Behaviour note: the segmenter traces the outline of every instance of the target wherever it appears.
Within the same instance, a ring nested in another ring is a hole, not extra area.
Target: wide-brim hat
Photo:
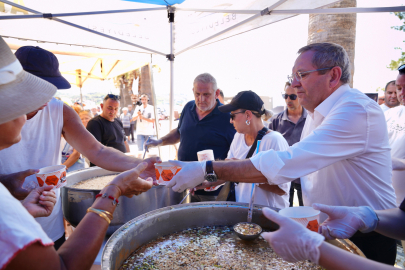
[[[254,92],[250,90],[245,90],[247,91],[242,91],[237,94],[231,101],[229,104],[223,105],[218,107],[218,109],[222,112],[229,112],[234,111],[238,109],[243,109],[253,111],[255,111],[261,114],[261,115],[265,113],[264,103],[260,97]]]
[[[36,110],[48,102],[56,92],[56,87],[40,78],[33,75],[23,70],[21,65],[4,40],[0,36],[0,106],[1,110],[0,115],[0,124],[13,120],[23,115]]]

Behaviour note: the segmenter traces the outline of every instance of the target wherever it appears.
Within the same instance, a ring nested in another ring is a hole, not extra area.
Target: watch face
[[[214,182],[217,181],[217,176],[214,174],[206,174],[206,175],[205,179],[210,182]]]

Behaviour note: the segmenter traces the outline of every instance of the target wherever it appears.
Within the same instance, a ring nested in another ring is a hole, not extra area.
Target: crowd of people
[[[71,87],[60,74],[56,57],[50,52],[37,47],[27,46],[19,48],[14,55],[2,38],[0,44],[0,92],[3,98],[0,103],[5,112],[0,118],[0,199],[3,205],[11,206],[0,211],[0,247],[7,252],[0,259],[0,269],[89,269],[97,254],[116,207],[109,198],[137,195],[151,188],[155,177],[154,163],[161,162],[159,158],[140,159],[124,154],[129,151],[129,142],[135,142],[134,131],[136,126],[136,140],[139,152],[151,147],[178,144],[178,161],[169,161],[183,168],[166,186],[176,191],[193,190],[192,202],[223,200],[249,203],[252,189],[256,184],[254,203],[280,209],[293,206],[294,193],[297,192],[299,205],[312,206],[322,212],[319,233],[310,231],[291,219],[286,218],[267,208],[262,211],[266,217],[280,225],[279,230],[262,234],[277,253],[287,261],[310,260],[329,269],[346,269],[349,261],[354,268],[383,269],[395,263],[397,239],[405,239],[405,181],[405,152],[401,146],[405,141],[405,116],[404,107],[405,85],[405,65],[400,66],[398,77],[388,83],[385,89],[384,103],[380,105],[359,91],[349,87],[350,67],[347,53],[340,45],[328,43],[315,43],[301,48],[282,95],[287,109],[275,115],[265,107],[261,98],[253,90],[241,91],[226,105],[215,78],[209,73],[200,74],[194,80],[192,89],[195,99],[187,103],[181,113],[177,127],[159,139],[155,137],[155,113],[148,96],[144,94],[120,112],[120,97],[112,94],[106,95],[99,109],[84,110],[79,103],[71,107],[52,97],[58,89],[67,89]],[[70,237],[66,240],[59,189],[31,187],[36,183],[35,174],[39,168],[63,163],[70,172],[87,166],[98,166],[108,170],[123,172],[100,192],[105,195],[98,198]],[[338,250],[324,242],[325,238],[350,238],[363,252],[369,260]],[[198,161],[197,152],[212,149],[216,160]]]

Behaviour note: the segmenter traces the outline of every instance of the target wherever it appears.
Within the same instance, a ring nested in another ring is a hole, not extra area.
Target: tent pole
[[[169,104],[170,108],[169,121],[169,128],[170,132],[173,128],[174,116],[174,20],[175,10],[172,6],[168,6],[168,14],[170,26],[170,54],[166,56],[170,62],[170,99]],[[171,158],[172,147],[170,147],[169,150],[169,157]]]

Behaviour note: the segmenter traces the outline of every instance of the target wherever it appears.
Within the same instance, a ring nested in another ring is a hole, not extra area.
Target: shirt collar
[[[341,86],[336,90],[320,104],[314,110],[324,117],[326,117],[329,113],[331,109],[332,109],[334,105],[345,92],[350,90],[350,88],[348,84],[345,84]],[[311,112],[310,115],[312,115]]]
[[[291,121],[288,119],[287,112],[288,114],[288,109],[285,109],[283,113],[282,120],[285,121]],[[306,109],[302,107],[303,111],[303,112],[300,118],[297,123],[302,119],[306,119],[307,115],[307,111]]]

